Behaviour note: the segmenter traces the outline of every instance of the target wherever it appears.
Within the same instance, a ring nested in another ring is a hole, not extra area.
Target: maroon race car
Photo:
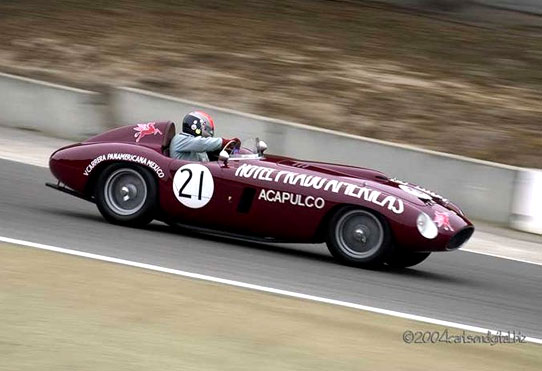
[[[266,144],[256,139],[252,150],[230,142],[220,153],[210,154],[210,162],[189,162],[168,157],[169,144],[175,133],[174,122],[131,125],[111,130],[82,142],[59,149],[50,157],[50,169],[59,182],[48,186],[95,203],[105,219],[115,224],[142,226],[156,219],[171,224],[189,225],[192,229],[269,242],[314,243],[326,242],[331,254],[344,263],[359,266],[372,266],[386,264],[396,267],[406,267],[421,263],[432,252],[459,249],[471,236],[475,228],[459,208],[439,195],[420,187],[389,177],[378,171],[356,167],[300,160],[264,154]]]

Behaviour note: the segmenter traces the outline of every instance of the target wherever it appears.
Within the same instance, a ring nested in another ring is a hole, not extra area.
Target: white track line
[[[479,333],[487,334],[489,332],[496,335],[498,331],[479,327],[447,321],[390,310],[321,297],[263,286],[201,274],[188,272],[144,263],[137,262],[106,256],[74,250],[0,236],[0,242],[8,243],[83,257],[103,261],[135,267],[196,279],[218,283],[264,292],[334,305],[402,318],[417,321]],[[530,337],[526,337],[524,341],[542,345],[542,339]]]
[[[510,257],[498,254],[495,254],[487,252],[475,250],[473,250],[466,248],[462,248],[457,251],[462,252],[467,252],[472,253],[489,256],[497,258],[505,259],[517,262],[531,264],[535,265],[542,266],[542,263],[528,260]]]

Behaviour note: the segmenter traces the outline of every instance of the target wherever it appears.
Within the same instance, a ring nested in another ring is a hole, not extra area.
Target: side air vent
[[[238,205],[237,210],[239,213],[248,213],[252,205],[253,200],[256,193],[256,189],[252,188],[245,188],[242,193],[240,201]]]

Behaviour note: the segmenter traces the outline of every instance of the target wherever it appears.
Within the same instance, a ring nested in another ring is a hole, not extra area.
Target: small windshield
[[[251,137],[252,138],[241,139],[241,145],[235,147],[230,155],[230,160],[243,160],[258,159],[263,157],[258,154],[256,143],[260,139]]]

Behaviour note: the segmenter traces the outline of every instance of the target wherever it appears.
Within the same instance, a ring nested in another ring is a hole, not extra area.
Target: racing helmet
[[[213,137],[215,128],[213,120],[210,115],[202,111],[192,111],[183,118],[183,122],[182,131],[187,134],[195,136],[209,137]]]

